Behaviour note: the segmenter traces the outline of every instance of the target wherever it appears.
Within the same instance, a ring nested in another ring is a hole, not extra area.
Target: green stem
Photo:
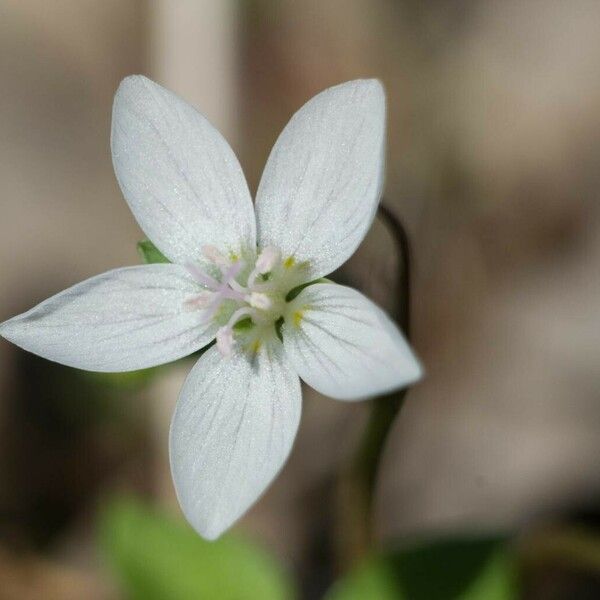
[[[338,569],[343,571],[360,561],[372,550],[374,539],[372,517],[372,509],[376,483],[381,459],[388,435],[394,421],[404,402],[408,389],[404,389],[375,399],[371,402],[369,415],[367,424],[355,454],[340,476],[337,493],[337,519],[336,533]],[[408,339],[410,320],[410,250],[408,237],[401,223],[386,206],[380,205],[379,215],[393,234],[399,256],[399,271],[396,281],[395,297],[398,302],[392,315]]]

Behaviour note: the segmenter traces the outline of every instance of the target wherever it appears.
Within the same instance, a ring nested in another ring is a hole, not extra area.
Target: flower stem
[[[404,402],[408,388],[375,399],[371,402],[368,420],[356,452],[347,466],[340,475],[337,492],[337,510],[336,537],[337,568],[343,571],[356,564],[371,551],[374,541],[372,515],[372,508],[378,472],[385,444],[393,423]],[[399,270],[396,280],[395,296],[397,304],[392,315],[408,339],[410,322],[410,264],[411,256],[408,236],[401,222],[383,203],[379,209],[379,215],[393,235],[399,256]]]

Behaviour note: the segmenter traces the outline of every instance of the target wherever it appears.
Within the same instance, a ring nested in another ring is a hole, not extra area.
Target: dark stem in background
[[[410,294],[411,272],[411,253],[408,235],[401,222],[384,204],[381,204],[377,213],[385,223],[394,238],[399,257],[399,268],[396,279],[396,283],[395,296],[398,302],[392,315],[408,339],[410,338]]]
[[[390,429],[404,402],[408,388],[371,400],[368,421],[356,452],[349,464],[341,473],[337,493],[337,518],[335,534],[337,569],[344,572],[363,558],[372,550],[374,541],[372,512],[375,489],[381,458]],[[411,254],[408,236],[400,220],[382,203],[379,208],[378,215],[388,228],[394,239],[399,256],[399,266],[395,284],[394,295],[396,302],[392,315],[407,338],[410,333],[410,268]]]

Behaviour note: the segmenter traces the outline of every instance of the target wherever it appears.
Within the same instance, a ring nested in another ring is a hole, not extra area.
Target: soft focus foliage
[[[128,598],[150,600],[204,598],[231,600],[243,598],[259,598],[263,600],[276,600],[294,597],[292,582],[272,557],[258,547],[229,535],[215,542],[205,542],[183,523],[162,515],[133,499],[118,499],[109,504],[101,519],[100,540],[105,554]],[[326,595],[326,600],[500,600],[515,600],[517,596],[515,559],[504,539],[497,538],[445,538],[416,544],[408,548],[373,558],[340,580]]]
[[[259,598],[263,600],[282,600],[292,597],[290,582],[280,567],[267,553],[251,544],[229,536],[212,543],[206,542],[185,524],[160,514],[132,499],[123,499],[112,502],[101,516],[100,539],[106,556],[129,598],[144,600],[189,600],[193,598],[206,598],[222,600],[237,600],[241,598]]]
[[[328,595],[326,600],[359,600],[367,598],[371,600],[512,600],[517,598],[513,563],[501,541],[497,539],[465,539],[440,540],[421,544],[414,547],[372,559],[334,586]]]

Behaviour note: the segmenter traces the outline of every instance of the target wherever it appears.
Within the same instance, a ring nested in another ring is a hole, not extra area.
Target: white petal
[[[299,262],[310,261],[312,277],[317,278],[331,272],[351,256],[366,234],[373,220],[380,197],[383,179],[385,128],[385,100],[383,88],[377,80],[356,80],[327,89],[310,100],[294,115],[279,137],[270,155],[259,186],[256,203],[259,245],[279,247],[285,257],[292,256]]]
[[[170,457],[172,474],[180,505],[189,522],[205,538],[214,539],[233,524],[257,499],[276,475],[287,458],[297,431],[301,409],[301,396],[299,380],[290,365],[282,359],[282,347],[265,347],[251,357],[241,352],[225,359],[214,346],[201,357],[184,384],[171,425],[170,440]]]
[[[387,315],[372,302],[355,290],[335,284],[314,284],[304,289],[293,302],[283,330],[284,345],[286,353],[302,379],[319,392],[337,399],[353,400],[383,393],[406,386],[418,380],[422,374],[421,366],[399,330]]]
[[[252,202],[244,176],[234,153],[221,135],[202,115],[176,95],[143,76],[132,76],[123,80],[114,98],[111,144],[115,172],[123,193],[140,226],[157,247],[173,262],[183,263],[200,258],[202,245],[213,245],[223,251],[240,252],[243,246],[255,252],[255,220]]]
[[[52,297],[25,313],[15,317],[0,325],[0,334],[20,347],[50,360],[81,369],[109,372],[129,371],[153,366],[181,358],[203,347],[214,337],[214,331],[202,322],[202,311],[192,311],[183,304],[186,300],[194,297],[200,289],[182,266],[167,264],[157,264],[122,268],[110,271],[82,282]]]

